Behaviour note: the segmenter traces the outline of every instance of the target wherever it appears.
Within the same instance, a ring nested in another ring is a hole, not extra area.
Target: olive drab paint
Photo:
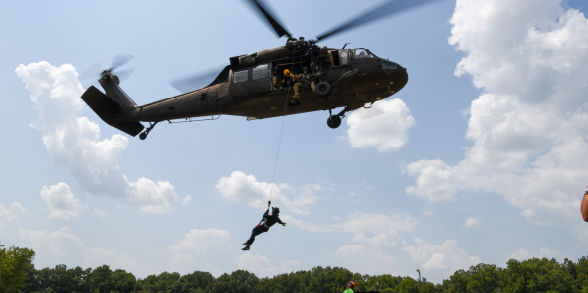
[[[118,77],[110,70],[104,70],[99,81],[106,94],[92,86],[82,95],[82,99],[108,124],[132,136],[139,134],[141,139],[145,139],[157,122],[208,116],[225,115],[243,116],[251,120],[323,110],[329,110],[328,127],[338,128],[345,113],[394,95],[406,85],[408,78],[406,69],[398,64],[377,56],[368,49],[362,48],[345,48],[341,49],[322,47],[316,45],[320,40],[358,25],[371,21],[363,19],[368,13],[362,15],[345,26],[341,26],[315,40],[295,39],[265,8],[259,0],[248,0],[266,19],[279,36],[289,36],[284,46],[229,58],[230,63],[218,75],[212,83],[203,88],[143,105],[136,105],[119,86]],[[284,70],[288,70],[294,75],[302,75],[304,66],[308,68],[310,77],[305,82],[298,85],[299,97],[293,100],[295,80],[290,84],[282,84]],[[394,1],[393,13],[408,7],[396,7],[398,2],[403,3],[411,0]],[[332,108],[345,107],[337,114],[332,114]],[[151,125],[144,131],[142,122],[146,122]],[[423,3],[428,1],[420,0],[413,3]],[[358,18],[364,22],[354,23]]]

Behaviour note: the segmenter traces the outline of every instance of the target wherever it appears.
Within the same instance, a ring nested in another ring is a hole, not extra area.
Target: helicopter
[[[137,135],[144,141],[158,122],[182,119],[188,120],[197,117],[228,115],[243,116],[250,120],[261,119],[324,110],[328,111],[327,125],[331,128],[338,128],[346,113],[361,108],[393,95],[401,90],[408,81],[407,69],[398,64],[378,56],[366,48],[346,48],[347,44],[340,49],[318,46],[319,42],[331,36],[391,14],[412,8],[433,0],[399,0],[386,2],[311,40],[306,40],[302,37],[294,38],[260,0],[246,0],[267,22],[280,38],[287,37],[286,45],[229,58],[229,64],[224,67],[212,82],[203,88],[138,106],[120,87],[120,79],[114,71],[125,62],[120,62],[101,72],[99,82],[105,93],[92,85],[80,96],[104,122],[133,137]],[[340,107],[344,108],[336,114],[333,110]],[[146,122],[150,125],[146,128],[141,122]]]

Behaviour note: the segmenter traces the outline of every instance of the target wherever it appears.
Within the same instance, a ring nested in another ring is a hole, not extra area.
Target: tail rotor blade
[[[120,54],[116,56],[115,57],[111,66],[110,69],[114,70],[122,66],[128,62],[132,59],[133,59],[133,56],[129,54]]]

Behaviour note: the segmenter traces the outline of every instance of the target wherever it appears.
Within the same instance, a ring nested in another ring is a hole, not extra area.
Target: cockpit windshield
[[[353,49],[353,58],[377,58],[377,56],[367,49],[361,48],[355,48],[357,49]]]

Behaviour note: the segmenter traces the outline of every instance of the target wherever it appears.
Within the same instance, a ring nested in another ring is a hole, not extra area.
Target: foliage
[[[198,271],[184,275],[174,272],[165,272],[137,280],[132,274],[120,269],[112,270],[109,266],[105,265],[93,269],[69,268],[63,265],[37,270],[32,266],[33,251],[25,248],[0,249],[0,292],[188,292],[192,293],[215,292],[254,292],[267,293],[282,292],[286,293],[309,292],[342,292],[347,281],[352,280],[357,284],[356,292],[406,293],[411,292],[426,293],[445,292],[588,292],[588,257],[581,257],[577,263],[566,259],[561,263],[554,259],[534,258],[522,261],[510,259],[504,268],[495,265],[482,263],[465,270],[458,270],[440,284],[433,284],[424,278],[420,281],[409,277],[392,276],[388,274],[370,276],[353,273],[347,269],[339,267],[315,267],[308,271],[299,271],[260,279],[254,274],[244,270],[238,270],[215,278],[211,273]]]
[[[12,246],[8,249],[4,248],[0,249],[0,292],[17,292],[26,285],[25,281],[27,280],[29,271],[33,268],[32,261],[34,254],[33,250],[25,248],[20,248]]]

